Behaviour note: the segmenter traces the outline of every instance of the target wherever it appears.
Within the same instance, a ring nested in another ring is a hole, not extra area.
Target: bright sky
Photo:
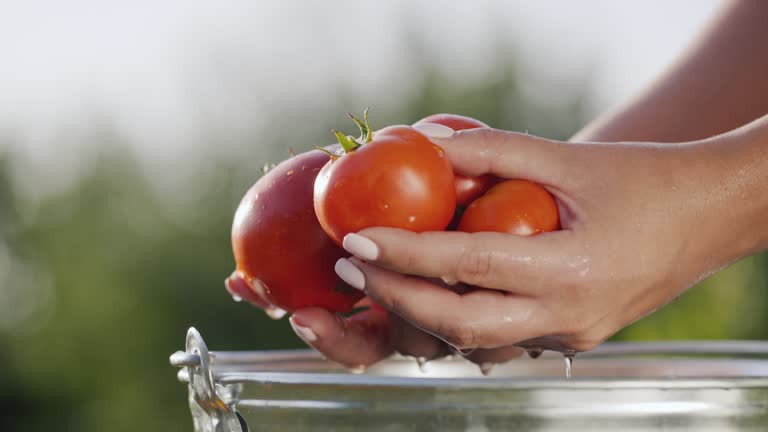
[[[523,1],[406,1],[370,2],[333,0],[306,2],[276,0],[185,1],[133,0],[129,2],[12,0],[3,4],[0,20],[0,152],[3,133],[23,136],[15,149],[34,159],[60,162],[59,128],[86,124],[101,112],[110,112],[141,153],[150,158],[166,156],[195,141],[188,138],[200,116],[200,101],[205,99],[208,112],[220,113],[221,128],[253,120],[259,110],[269,110],[271,102],[288,94],[319,100],[329,91],[327,83],[344,76],[359,85],[391,83],[393,74],[409,70],[398,51],[407,37],[401,25],[426,36],[427,48],[435,52],[445,67],[459,73],[473,74],[487,69],[494,29],[503,31],[511,44],[522,51],[521,61],[554,81],[585,70],[588,64],[596,82],[595,110],[604,109],[637,91],[675,57],[717,7],[719,0],[654,1],[568,0]],[[249,76],[249,82],[263,97],[258,101],[244,99],[225,86],[228,74]],[[367,67],[355,67],[362,53],[366,53]],[[407,79],[400,90],[394,89],[390,97],[407,90]],[[72,147],[71,159],[83,150]]]

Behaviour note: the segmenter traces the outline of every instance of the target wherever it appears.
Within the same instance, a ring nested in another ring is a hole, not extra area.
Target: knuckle
[[[406,274],[411,274],[415,273],[415,271],[417,264],[417,257],[413,250],[407,247],[403,252],[400,259],[402,260],[403,265],[403,269]]]
[[[480,249],[476,247],[468,247],[461,255],[456,267],[456,278],[461,281],[471,284],[482,285],[482,282],[486,280],[495,267],[495,256],[491,251]]]

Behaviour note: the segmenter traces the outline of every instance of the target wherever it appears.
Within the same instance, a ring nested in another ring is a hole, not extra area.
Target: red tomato
[[[361,143],[337,133],[346,153],[332,157],[320,172],[315,183],[314,194],[315,209],[318,219],[328,235],[340,244],[345,235],[372,226],[396,227],[417,232],[437,230],[443,230],[451,222],[455,207],[454,177],[452,168],[442,149],[433,143],[421,133],[409,126],[393,126],[371,133],[370,127],[356,119],[363,132]]]
[[[458,226],[458,231],[471,232],[501,232],[524,236],[557,230],[559,226],[559,220],[557,204],[549,192],[541,186],[526,180],[506,180],[494,186],[482,196],[470,204],[465,210]]]
[[[227,281],[229,289],[247,300],[259,304],[258,298],[243,295],[242,278],[254,292],[254,284],[249,282],[257,278],[266,289],[266,297],[275,305],[290,312],[298,308],[316,306],[335,312],[349,312],[355,303],[363,297],[362,293],[345,285],[334,272],[334,264],[340,258],[348,256],[346,252],[335,244],[322,229],[315,215],[313,204],[313,187],[316,176],[328,159],[322,152],[310,151],[293,157],[281,163],[256,182],[243,198],[235,214],[232,230],[232,245],[237,267],[236,274]]]
[[[466,206],[481,195],[499,181],[497,177],[487,174],[476,177],[468,177],[461,174],[455,173],[455,180],[456,200],[458,206]],[[414,125],[425,123],[435,123],[450,127],[454,130],[465,130],[479,128],[489,128],[489,126],[478,120],[464,116],[452,114],[435,114],[422,119],[415,123]]]

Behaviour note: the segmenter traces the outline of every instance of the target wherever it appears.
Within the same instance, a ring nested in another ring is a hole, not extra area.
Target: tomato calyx
[[[370,125],[368,117],[369,108],[366,108],[364,112],[362,120],[356,116],[349,112],[347,112],[348,116],[353,120],[360,130],[361,135],[358,139],[350,135],[346,135],[335,129],[332,130],[342,148],[343,152],[348,154],[355,151],[363,145],[372,141],[373,134],[373,130]],[[328,154],[334,159],[340,156],[324,149],[321,149],[316,147],[316,149],[321,150]]]

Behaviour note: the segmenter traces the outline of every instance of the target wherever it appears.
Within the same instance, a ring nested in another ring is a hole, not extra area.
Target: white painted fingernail
[[[365,279],[363,274],[349,259],[341,258],[335,263],[335,271],[342,280],[354,288],[363,291],[365,287]]]
[[[271,319],[276,320],[278,320],[282,318],[288,312],[280,308],[272,306],[271,306],[266,309],[265,308],[265,312]]]
[[[450,285],[456,285],[458,282],[459,281],[455,279],[447,276],[445,276],[441,277],[441,279],[445,284]]]
[[[294,319],[289,319],[290,324],[296,334],[302,339],[308,342],[313,342],[317,340],[317,336],[311,328],[302,326],[295,323]]]
[[[424,123],[413,126],[413,127],[425,135],[431,138],[448,138],[452,136],[455,132],[453,129],[447,126],[435,123]]]
[[[373,241],[366,237],[353,233],[349,233],[343,239],[343,246],[345,250],[354,255],[365,260],[376,260],[379,254],[379,250],[377,245]]]

